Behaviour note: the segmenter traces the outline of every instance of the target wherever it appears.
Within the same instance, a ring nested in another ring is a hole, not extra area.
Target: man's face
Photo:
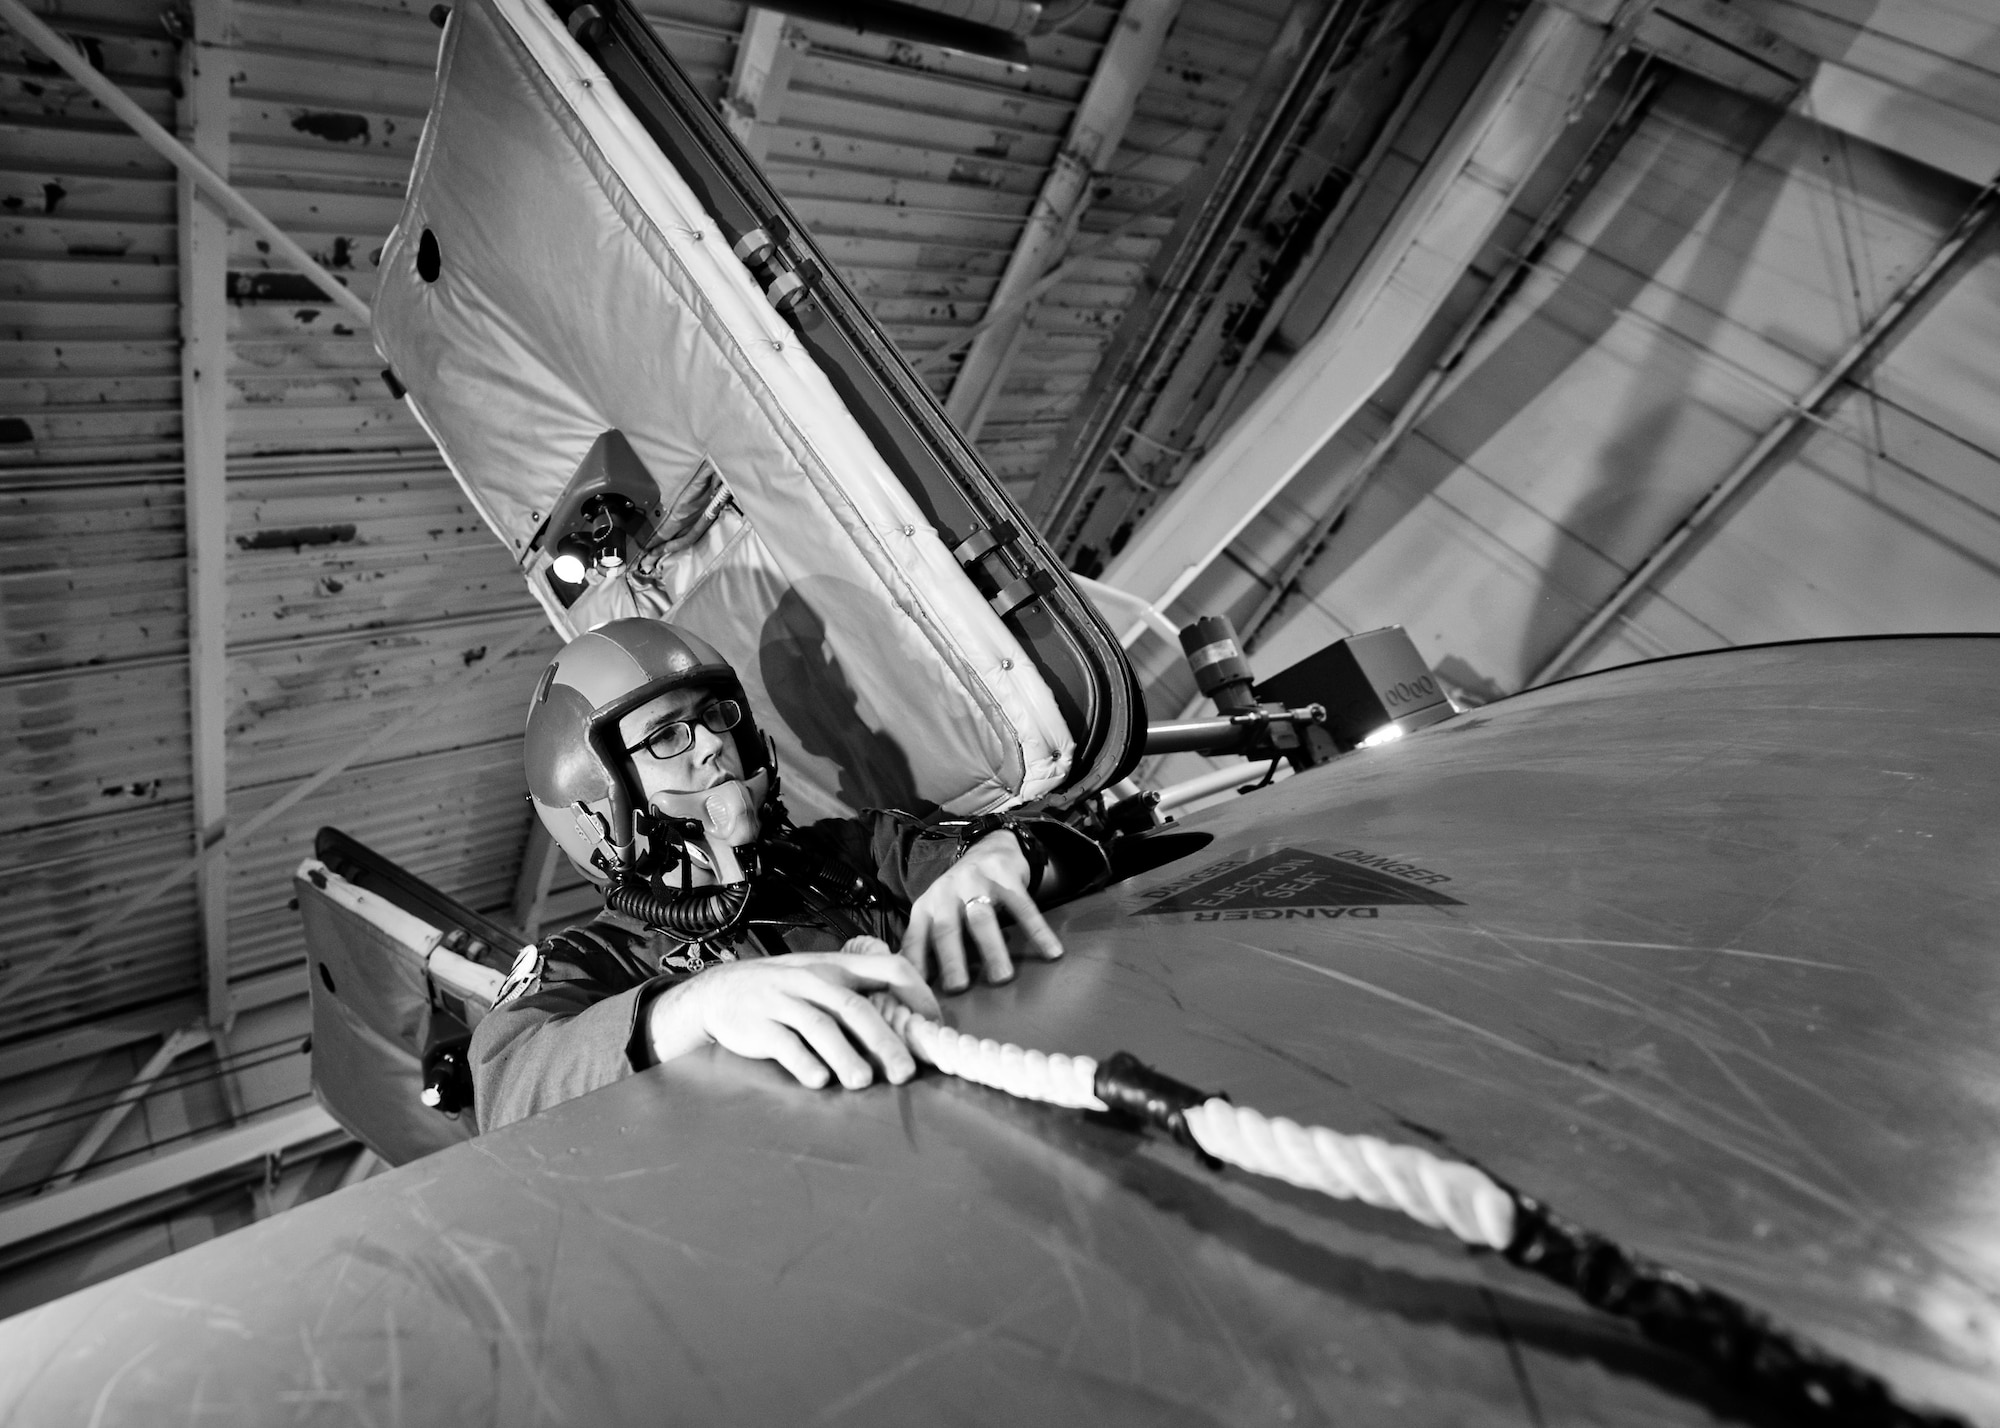
[[[665,693],[622,718],[618,727],[621,746],[633,751],[630,755],[637,779],[650,804],[655,794],[698,792],[727,781],[743,779],[744,772],[734,730],[719,734],[700,724],[698,715],[719,697],[706,688],[686,688]],[[639,745],[666,724],[687,721],[694,740],[684,752],[662,759]]]

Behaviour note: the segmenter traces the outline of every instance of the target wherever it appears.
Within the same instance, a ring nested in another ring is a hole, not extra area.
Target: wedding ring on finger
[[[980,895],[964,900],[963,907],[968,914],[976,907],[983,907],[991,909],[995,906],[995,899],[989,895]]]

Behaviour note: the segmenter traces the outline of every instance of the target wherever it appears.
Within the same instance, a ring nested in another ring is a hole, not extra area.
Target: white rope
[[[1511,1195],[1475,1166],[1441,1158],[1421,1148],[1390,1143],[1371,1136],[1348,1136],[1320,1127],[1302,1127],[1286,1118],[1266,1118],[1255,1110],[1215,1098],[1183,1113],[1194,1139],[1214,1158],[1309,1189],[1401,1212],[1433,1228],[1445,1228],[1467,1243],[1503,1251],[1513,1239],[1515,1203]]]
[[[1446,1229],[1465,1242],[1500,1251],[1512,1243],[1516,1206],[1512,1195],[1475,1166],[1443,1159],[1423,1149],[1272,1118],[1218,1097],[1185,1111],[1182,1116],[1198,1146],[1217,1160],[1310,1190],[1401,1212],[1430,1227]],[[922,1016],[885,993],[871,999],[916,1057],[944,1072],[1018,1097],[1078,1109],[1107,1110],[1093,1089],[1098,1065],[1092,1058],[1050,1054],[962,1034]]]
[[[1097,1064],[1093,1058],[1045,1053],[967,1036],[920,1015],[888,995],[877,993],[872,1000],[915,1056],[944,1072],[1019,1097],[1072,1108],[1102,1111],[1109,1108],[1093,1093]]]

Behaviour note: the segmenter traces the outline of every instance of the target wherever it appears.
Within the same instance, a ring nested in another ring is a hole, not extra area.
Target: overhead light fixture
[[[580,585],[585,581],[594,552],[588,542],[573,533],[564,537],[559,543],[549,570],[553,577],[567,585]]]
[[[595,564],[607,570],[621,569],[625,563],[625,542],[628,532],[636,529],[642,519],[640,512],[623,496],[607,493],[591,497],[582,508],[583,517],[588,522],[587,537],[595,547]]]
[[[583,595],[593,569],[615,575],[645,551],[658,530],[664,504],[659,486],[622,433],[612,429],[600,434],[528,546],[524,562],[538,552],[547,553],[546,574],[554,596],[566,608]]]

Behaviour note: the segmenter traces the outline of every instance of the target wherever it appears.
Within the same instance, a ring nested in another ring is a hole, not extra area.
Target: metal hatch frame
[[[610,79],[618,94],[713,217],[733,249],[761,274],[783,315],[898,479],[931,521],[968,576],[1035,662],[1078,741],[1070,772],[1060,790],[1038,801],[1041,806],[1065,807],[1123,778],[1142,756],[1146,725],[1143,696],[1123,649],[1089,600],[1071,583],[1067,570],[838,273],[776,191],[628,0],[550,0],[550,8]]]

